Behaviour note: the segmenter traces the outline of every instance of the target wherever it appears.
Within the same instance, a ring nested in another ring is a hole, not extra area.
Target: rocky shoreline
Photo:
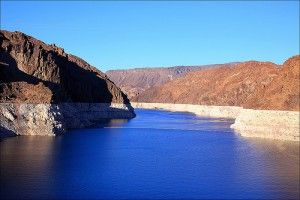
[[[50,104],[36,104],[14,103],[0,103],[0,119],[1,123],[0,130],[4,135],[47,135],[52,136],[63,133],[71,129],[92,127],[105,120],[114,119],[124,119],[136,117],[130,104],[121,104],[113,103],[115,104],[101,103],[72,103]]]
[[[273,139],[295,141],[299,141],[299,130],[300,132],[299,121],[300,117],[299,112],[295,111],[287,111],[265,110],[242,109],[240,113],[236,119],[234,124],[231,125],[231,129],[232,128],[241,135],[245,137],[250,137],[269,138]]]
[[[244,109],[242,107],[230,106],[207,106],[203,105],[183,104],[175,104],[153,103],[147,103],[133,102],[131,103],[134,108],[153,109],[161,109],[178,112],[190,112],[200,116],[218,118],[228,118],[235,119],[235,123],[230,126],[243,137],[253,137],[274,139],[278,140],[299,141],[299,112],[295,111],[262,110]]]

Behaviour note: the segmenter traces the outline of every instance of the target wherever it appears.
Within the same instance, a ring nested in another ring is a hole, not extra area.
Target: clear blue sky
[[[270,61],[277,63],[281,63],[287,58],[293,55],[299,54],[299,1],[265,2],[254,1],[240,2],[227,2],[223,1],[203,2],[199,1],[185,2],[172,2],[168,1],[162,2],[125,2],[67,1],[25,2],[19,1],[15,2],[1,1],[1,29],[13,31],[17,30],[33,36],[48,43],[55,43],[64,48],[66,52],[79,56],[103,71],[114,69],[150,66],[194,65],[220,63],[235,61],[255,60]]]

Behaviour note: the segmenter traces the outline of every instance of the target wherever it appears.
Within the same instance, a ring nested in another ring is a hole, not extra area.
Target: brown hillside
[[[160,68],[141,68],[122,70],[110,70],[106,72],[107,76],[128,95],[129,98],[131,99],[147,89],[155,86],[159,86],[167,82],[183,76],[190,72],[195,71],[204,70],[210,68],[214,68],[224,66],[233,66],[238,63],[230,63],[226,64],[217,64],[197,66],[180,66]]]
[[[292,110],[299,110],[300,99],[299,96],[300,92],[299,91],[299,80],[300,56],[294,56],[286,61],[283,65],[283,68],[279,72],[278,76],[274,77],[271,83],[257,91],[255,98],[250,98],[247,103],[245,107],[255,107],[263,109],[269,109]]]
[[[193,72],[189,73],[185,76],[169,82],[161,86],[151,88],[142,93],[133,100],[141,102],[182,103],[206,105],[215,105],[242,106],[246,108],[265,109],[292,110],[299,110],[299,56],[295,56],[284,63],[283,67],[269,62],[259,62],[253,61],[240,63],[232,67],[224,67]]]

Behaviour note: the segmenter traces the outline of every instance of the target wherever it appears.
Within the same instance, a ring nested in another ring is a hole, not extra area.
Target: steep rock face
[[[224,66],[233,66],[238,63],[229,63],[227,64],[204,65],[202,66],[181,66],[161,68],[139,68],[124,70],[110,70],[106,72],[107,76],[127,94],[130,99],[134,99],[137,95],[149,88],[156,86],[159,86],[167,82],[183,76],[190,72],[194,71],[203,70],[210,68],[214,68]]]
[[[1,31],[0,35],[1,53],[1,68],[0,79],[2,83],[21,82],[21,81],[35,85],[42,83],[52,91],[51,103],[68,102],[111,103],[109,102],[120,103],[129,103],[127,98],[117,86],[106,77],[106,75],[79,58],[70,54],[66,54],[62,48],[57,47],[54,45],[48,45],[38,40],[19,32],[15,32]]]
[[[166,83],[160,86],[151,88],[137,96],[133,101],[143,102],[164,103],[180,103],[206,105],[233,106],[241,106],[245,108],[260,109],[291,110],[299,110],[299,56],[295,56],[284,63],[283,67],[269,62],[260,62],[252,61],[241,63],[231,67],[223,67],[188,73],[187,75]]]
[[[100,119],[107,118],[131,118],[135,116],[134,111],[127,97],[113,82],[109,80],[105,74],[93,67],[78,57],[65,53],[63,49],[53,45],[48,45],[34,38],[19,32],[0,31],[0,38],[0,108],[2,112],[0,114],[0,131],[6,131],[26,135],[52,135],[68,128],[74,128],[91,126],[97,124]],[[79,125],[70,125],[74,120],[86,122]],[[44,123],[44,132],[34,127],[42,127]],[[26,124],[25,128],[19,128],[21,124]],[[89,109],[90,107],[99,107],[91,111]],[[69,113],[70,111],[74,114],[72,118]],[[6,116],[15,116],[13,119]]]

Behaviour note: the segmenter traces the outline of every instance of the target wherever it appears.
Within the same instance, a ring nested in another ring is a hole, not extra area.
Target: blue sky
[[[1,1],[1,29],[13,31],[17,30],[33,36],[48,43],[54,43],[64,48],[66,52],[79,56],[103,71],[114,69],[141,67],[150,67],[184,65],[195,65],[221,63],[236,61],[255,60],[270,61],[281,64],[286,58],[299,53],[299,1],[277,1],[269,2],[251,1],[243,2],[217,1],[209,2],[199,1],[183,2],[177,1],[173,2],[169,1],[162,2],[152,1],[148,2],[144,1],[127,2],[67,1],[24,2],[20,1],[13,2]]]

